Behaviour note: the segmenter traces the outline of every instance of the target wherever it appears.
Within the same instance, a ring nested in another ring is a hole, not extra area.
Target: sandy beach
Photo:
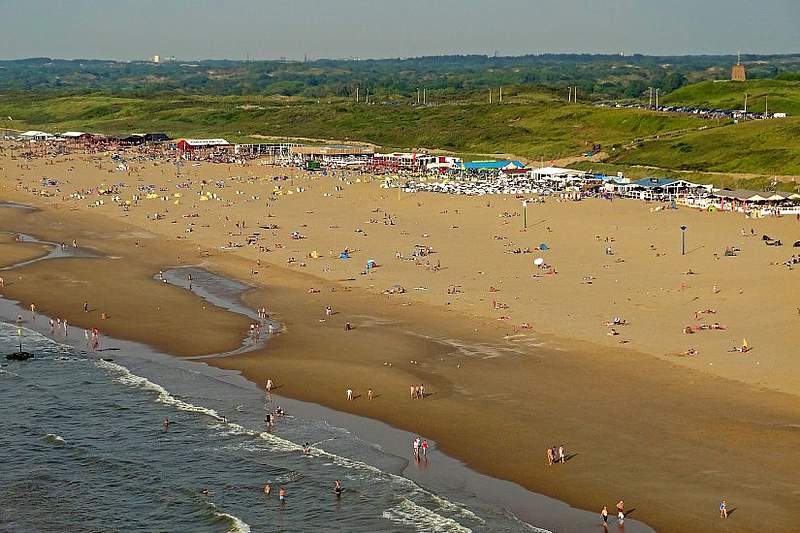
[[[322,176],[273,166],[185,165],[179,174],[166,162],[137,162],[129,172],[115,172],[108,157],[74,156],[23,161],[4,156],[0,160],[0,199],[34,205],[39,211],[0,208],[0,262],[2,268],[46,253],[39,245],[14,243],[14,232],[91,249],[98,257],[37,262],[5,273],[4,295],[85,328],[96,326],[111,336],[143,342],[172,355],[189,356],[231,351],[240,346],[250,324],[247,318],[206,305],[198,296],[158,281],[158,271],[178,266],[198,266],[250,284],[246,303],[265,308],[285,328],[261,349],[208,362],[239,371],[258,385],[273,378],[280,394],[380,420],[409,431],[433,436],[444,451],[479,470],[595,512],[623,497],[636,518],[664,531],[787,531],[800,521],[800,494],[794,485],[798,473],[800,363],[795,356],[800,339],[800,272],[781,265],[796,249],[763,245],[764,233],[789,244],[800,239],[800,222],[789,218],[749,220],[735,214],[663,209],[638,201],[547,202],[528,206],[528,229],[523,227],[520,198],[506,197],[473,198],[389,191],[367,176]],[[545,448],[563,443],[572,458],[564,464],[547,466]],[[715,509],[723,497],[736,509],[730,521],[720,523]],[[424,383],[427,398],[411,400],[408,387]],[[687,225],[686,254],[681,255],[679,226]],[[60,179],[58,189],[41,187],[42,177]],[[115,194],[98,196],[92,189],[118,185]],[[111,200],[117,194],[123,202],[139,195],[127,209]],[[153,184],[154,199],[136,190]],[[746,340],[750,352],[731,352]],[[357,394],[353,402],[344,397],[348,387]],[[540,256],[551,268],[533,266]]]

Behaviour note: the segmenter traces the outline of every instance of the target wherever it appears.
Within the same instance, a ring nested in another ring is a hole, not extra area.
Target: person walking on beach
[[[719,507],[720,514],[720,518],[728,518],[727,501],[723,499]]]
[[[608,526],[607,521],[608,523],[608,511],[607,506],[603,506],[603,508],[601,512],[601,517],[603,522],[603,526],[606,530]]]
[[[0,288],[4,288],[5,284],[4,286],[4,278],[2,277],[0,277]]]
[[[30,309],[31,313],[32,321],[35,321],[36,319],[36,307],[34,303],[31,303],[30,305]]]
[[[427,456],[428,448],[428,444],[427,440],[423,440],[421,444],[422,455],[423,459],[427,462],[428,458]]]
[[[625,517],[624,508],[624,502],[623,500],[619,500],[616,505],[616,510],[617,508],[618,513],[617,517],[620,525],[624,522]]]
[[[373,392],[371,388],[369,388],[367,392],[367,396],[368,400],[372,400],[373,398]]]
[[[347,395],[347,399],[348,401],[352,401],[353,399],[353,393],[352,389],[347,389],[346,393]]]
[[[88,301],[84,301],[83,304],[83,310],[86,314],[87,313],[89,312],[89,308]]]
[[[418,437],[414,440],[413,445],[413,455],[415,460],[419,462],[419,460],[420,438]]]
[[[424,399],[425,398],[424,385],[425,384],[421,384],[419,387],[419,397],[420,399]]]
[[[565,461],[565,453],[564,446],[560,445],[558,449],[558,456],[559,462],[564,463]]]
[[[552,448],[548,448],[547,450],[547,454],[548,466],[552,466],[554,461],[553,453]]]

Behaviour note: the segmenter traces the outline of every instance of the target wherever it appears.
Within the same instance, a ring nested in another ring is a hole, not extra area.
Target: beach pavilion
[[[644,178],[622,185],[618,186],[619,194],[624,197],[633,198],[644,200],[667,201],[674,200],[679,197],[686,196],[695,196],[711,193],[712,185],[696,184],[686,180],[667,178]]]
[[[777,191],[773,192],[757,191],[742,189],[731,190],[719,189],[712,192],[711,196],[714,200],[712,205],[718,209],[745,212],[756,210],[774,211],[783,214],[789,214],[800,213],[800,193]]]
[[[562,190],[571,186],[581,187],[586,179],[588,173],[584,171],[572,169],[548,166],[535,169],[529,171],[530,176],[535,183],[542,184],[555,190]]]

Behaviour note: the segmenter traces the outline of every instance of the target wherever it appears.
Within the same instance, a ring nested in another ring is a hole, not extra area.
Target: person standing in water
[[[334,492],[337,497],[341,496],[343,489],[339,480],[337,480],[339,479],[335,480]]]
[[[601,517],[603,522],[603,526],[606,530],[608,526],[607,521],[608,523],[608,511],[607,506],[603,506],[603,508],[601,512]]]
[[[163,423],[163,427],[165,432],[168,431],[170,423],[169,418],[167,417],[165,417]]]
[[[281,486],[279,490],[279,499],[281,503],[284,503],[285,501],[286,493],[285,488]]]

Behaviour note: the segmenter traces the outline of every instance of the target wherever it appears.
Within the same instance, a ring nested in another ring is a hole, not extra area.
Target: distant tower
[[[740,51],[737,55],[737,64],[732,67],[732,71],[731,78],[732,81],[746,81],[746,74],[744,65],[741,64],[741,58]]]
[[[157,54],[152,56],[152,62],[157,64],[160,63],[160,55]]]

